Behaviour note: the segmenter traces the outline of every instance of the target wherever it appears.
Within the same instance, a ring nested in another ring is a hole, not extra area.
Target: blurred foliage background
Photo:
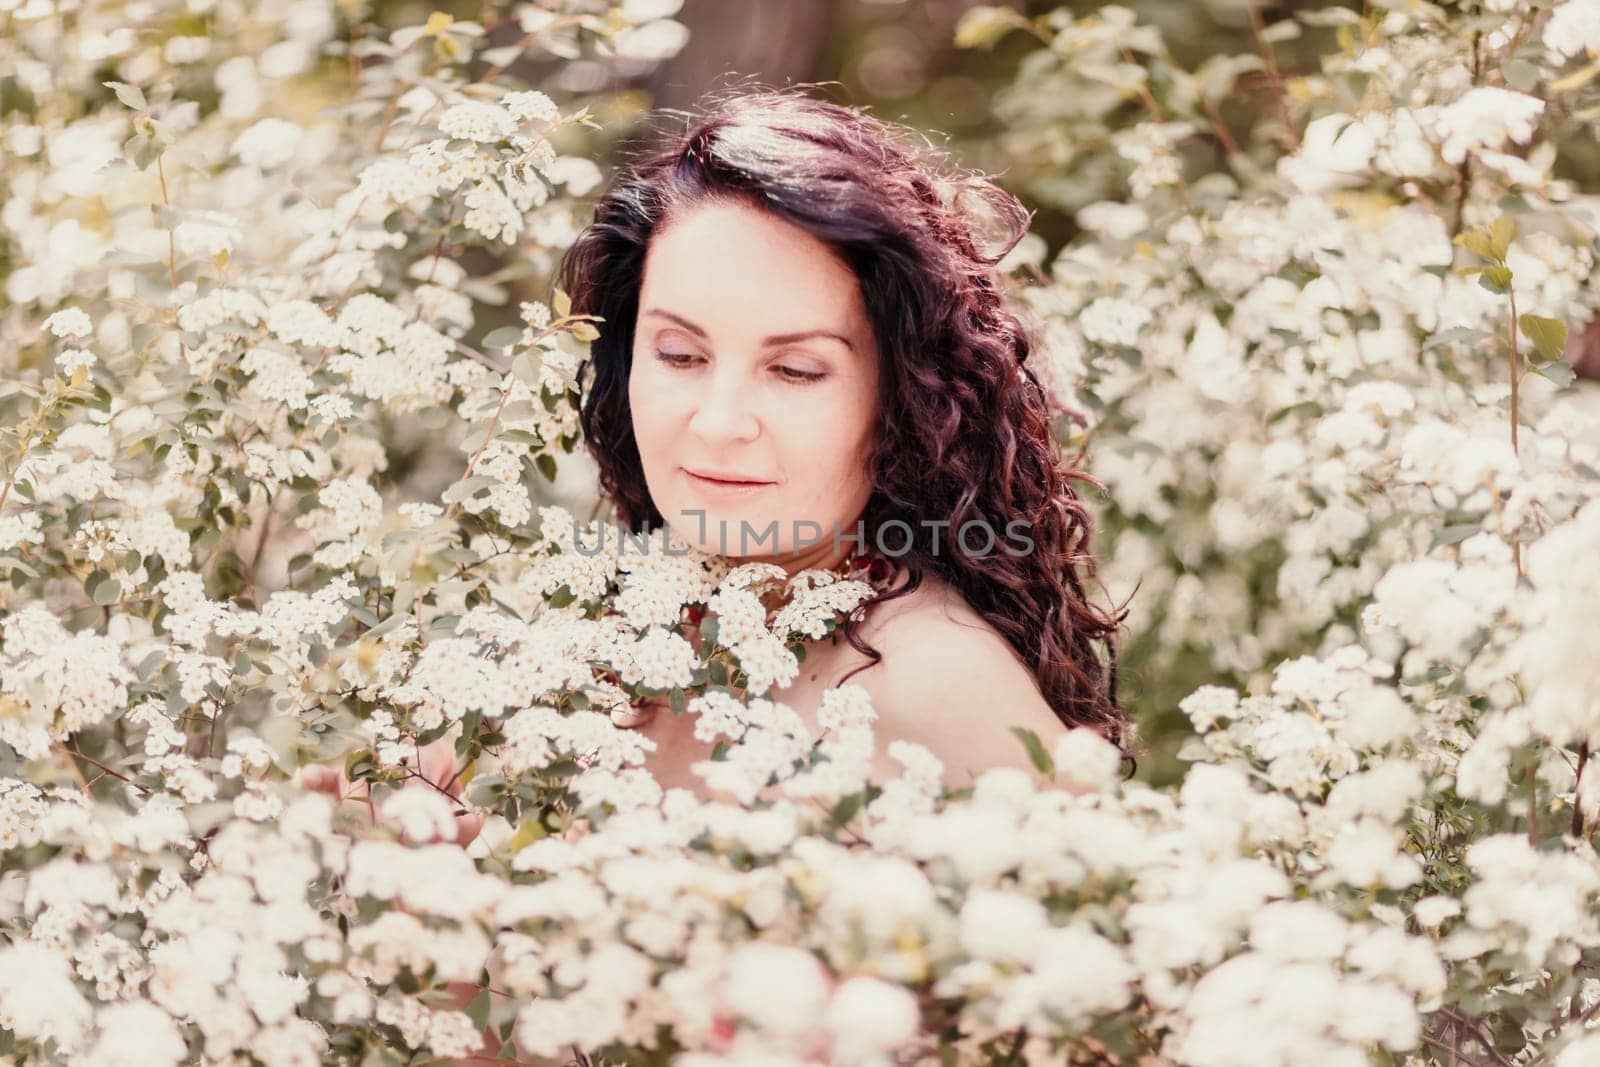
[[[594,101],[612,150],[596,157],[614,165],[630,142],[649,134],[645,118],[650,109],[692,109],[705,93],[732,86],[813,84],[818,94],[916,128],[953,155],[959,165],[992,174],[1036,211],[1035,229],[1053,252],[1076,234],[1072,211],[1085,203],[1126,193],[1097,175],[1063,175],[1032,165],[1021,141],[1010,137],[1018,109],[1005,93],[1026,57],[1039,51],[1040,42],[1025,32],[1008,34],[990,46],[976,33],[961,41],[963,18],[979,7],[1005,9],[1031,20],[1059,10],[1085,16],[1107,5],[1089,0],[1014,0],[1010,3],[981,5],[971,0],[685,0],[675,18],[689,29],[687,44],[678,54],[661,62],[585,57],[574,61],[533,54],[511,69],[533,82]],[[1352,4],[1305,2],[1263,3],[1251,0],[1136,0],[1120,5],[1162,32],[1178,65],[1193,70],[1210,58],[1270,50],[1275,72],[1245,72],[1218,110],[1243,143],[1254,123],[1273,120],[1277,96],[1273,81],[1316,71],[1332,30],[1264,43],[1262,29],[1297,13]],[[385,27],[417,24],[435,10],[488,23],[497,7],[472,0],[376,0],[366,18]],[[1196,138],[1195,174],[1222,163]],[[490,28],[497,43],[515,43],[519,30],[511,20]],[[1144,106],[1130,96],[1129,110]]]

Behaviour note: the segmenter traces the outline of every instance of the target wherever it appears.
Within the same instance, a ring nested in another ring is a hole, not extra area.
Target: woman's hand
[[[460,801],[462,785],[452,742],[448,735],[420,748],[400,761],[408,775],[399,788],[419,788],[440,791],[457,807],[455,843],[464,847],[477,837],[483,826],[483,817],[462,807]],[[295,778],[303,788],[329,794],[342,804],[358,805],[367,820],[376,825],[381,812],[371,801],[370,782],[351,783],[341,767],[318,764],[310,764],[300,769]]]

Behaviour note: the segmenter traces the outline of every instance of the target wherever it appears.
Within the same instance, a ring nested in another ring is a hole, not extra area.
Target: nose
[[[761,425],[754,409],[753,388],[730,367],[711,376],[705,392],[700,395],[688,427],[689,431],[709,447],[752,441],[759,436]]]

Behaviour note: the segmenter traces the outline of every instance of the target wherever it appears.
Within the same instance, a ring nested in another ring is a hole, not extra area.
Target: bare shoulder
[[[861,636],[882,654],[882,661],[849,679],[868,690],[878,714],[879,749],[898,738],[924,745],[945,764],[947,781],[958,786],[991,766],[1013,766],[1032,771],[1026,751],[1011,729],[1019,725],[1032,730],[1048,745],[1064,728],[1044,699],[1030,670],[1006,639],[945,582],[925,578],[922,587],[907,596],[868,611]]]

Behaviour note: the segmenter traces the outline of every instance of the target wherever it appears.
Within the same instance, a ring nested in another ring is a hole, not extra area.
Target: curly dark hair
[[[627,385],[647,246],[668,219],[697,204],[734,201],[754,205],[805,230],[844,257],[859,281],[880,354],[881,408],[871,463],[872,492],[862,519],[872,541],[883,523],[898,520],[914,530],[910,549],[896,560],[907,581],[867,603],[908,595],[930,571],[954,587],[1011,645],[1031,669],[1044,697],[1064,725],[1092,727],[1128,753],[1132,725],[1118,703],[1115,634],[1122,617],[1090,604],[1083,583],[1094,574],[1091,515],[1074,490],[1073,481],[1099,482],[1061,461],[1050,400],[1026,361],[1032,345],[1022,321],[1003,304],[996,264],[1026,232],[1031,216],[1018,201],[982,177],[958,176],[937,165],[927,145],[912,147],[903,131],[869,115],[791,90],[742,90],[718,99],[624,165],[598,200],[593,218],[564,257],[559,278],[575,313],[600,316],[602,329],[582,370],[581,428],[620,521],[634,531],[657,529],[664,521],[648,493],[632,425]],[[935,551],[927,523],[947,521],[952,532],[975,520],[997,531],[1016,519],[1030,524],[1033,552],[1023,555]],[[979,249],[978,217],[960,205],[976,192],[1010,230],[993,255]],[[875,664],[882,655],[862,642],[854,616],[845,623],[846,639]]]

